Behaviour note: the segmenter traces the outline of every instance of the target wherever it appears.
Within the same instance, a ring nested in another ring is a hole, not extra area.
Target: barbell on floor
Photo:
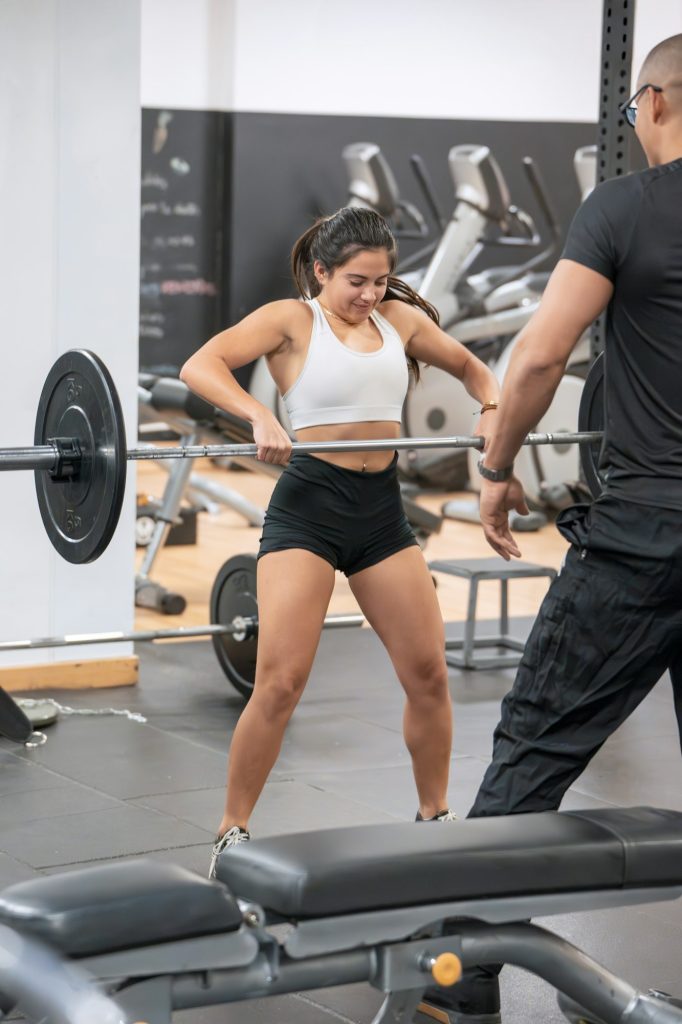
[[[40,398],[32,447],[0,448],[0,471],[35,470],[39,506],[46,532],[56,550],[68,561],[79,564],[95,560],[105,551],[116,529],[124,495],[127,461],[181,458],[256,456],[256,444],[234,444],[161,448],[145,447],[127,449],[122,409],[114,383],[104,363],[93,352],[73,349],[59,357],[47,376]],[[595,363],[586,382],[586,392],[593,374],[590,409],[581,405],[578,432],[530,434],[523,443],[529,445],[556,445],[579,444],[585,473],[595,495],[601,490],[597,467],[597,452],[602,440],[601,402],[594,400],[602,372],[600,363]],[[482,437],[436,437],[293,443],[293,452],[316,453],[392,450],[483,448]]]
[[[0,641],[0,652],[49,648],[59,648],[92,644],[122,642],[141,642],[210,636],[221,668],[234,688],[247,700],[253,690],[257,652],[259,624],[256,583],[256,556],[252,554],[239,554],[227,560],[217,574],[210,597],[211,624],[176,628],[80,634],[21,640]],[[363,614],[351,613],[327,616],[322,624],[325,630],[362,626],[365,621]]]

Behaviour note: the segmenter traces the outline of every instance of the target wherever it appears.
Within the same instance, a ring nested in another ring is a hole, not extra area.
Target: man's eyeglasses
[[[619,106],[619,110],[624,116],[627,122],[631,127],[635,126],[638,108],[637,103],[638,98],[649,88],[656,92],[662,92],[663,88],[650,83],[646,83],[639,88],[629,99]]]

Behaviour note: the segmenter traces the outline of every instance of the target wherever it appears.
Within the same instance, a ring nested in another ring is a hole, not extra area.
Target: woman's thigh
[[[313,661],[334,585],[335,571],[329,562],[307,550],[294,548],[265,554],[258,560],[257,579],[259,628],[258,633],[258,653],[255,685],[274,672],[281,676],[306,679]]]
[[[350,577],[350,586],[368,621],[385,645],[401,681],[406,688],[426,675],[446,677],[444,650],[444,626],[432,578],[420,549],[414,545],[403,549],[382,561]]]

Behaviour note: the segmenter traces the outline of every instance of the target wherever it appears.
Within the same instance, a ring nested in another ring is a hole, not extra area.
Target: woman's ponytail
[[[440,324],[439,315],[435,307],[416,292],[406,283],[398,277],[390,274],[384,300],[398,300],[421,310],[438,325]],[[421,370],[418,360],[411,356],[407,355],[407,361],[415,383],[419,382],[421,375]]]
[[[328,218],[320,218],[295,241],[291,254],[291,266],[293,278],[300,296],[305,299],[314,298],[321,290],[313,270],[314,260],[313,246],[321,226]]]

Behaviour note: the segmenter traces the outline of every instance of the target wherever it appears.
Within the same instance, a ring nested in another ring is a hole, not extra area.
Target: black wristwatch
[[[487,468],[484,464],[483,457],[478,462],[478,470],[481,476],[488,480],[496,482],[503,482],[508,480],[513,474],[513,465],[501,469],[495,470]]]

